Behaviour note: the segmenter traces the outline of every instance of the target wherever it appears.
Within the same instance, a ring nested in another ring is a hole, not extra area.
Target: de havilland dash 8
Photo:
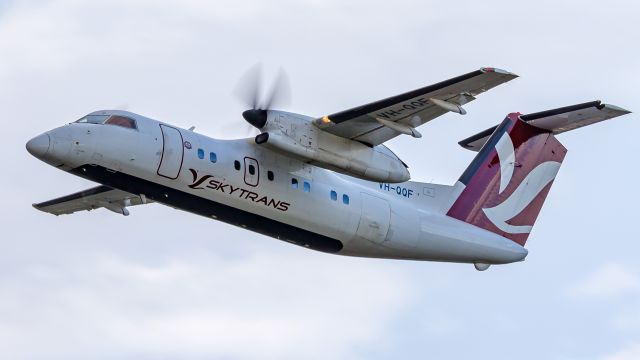
[[[595,101],[530,114],[510,113],[501,123],[461,141],[460,146],[478,153],[453,186],[411,181],[407,165],[383,144],[396,136],[422,137],[416,128],[448,112],[465,114],[464,106],[485,91],[516,78],[515,74],[495,68],[483,68],[442,82],[326,116],[312,117],[271,109],[270,102],[258,107],[256,90],[252,108],[242,114],[245,120],[262,132],[254,138],[218,140],[196,132],[129,112],[117,110],[95,111],[74,122],[38,135],[26,144],[27,150],[35,157],[57,168],[101,184],[97,187],[34,205],[36,209],[57,215],[102,208],[128,216],[130,206],[156,202],[221,221],[314,250],[350,256],[469,263],[483,271],[491,265],[523,261],[528,252],[524,246],[567,151],[556,138],[558,134],[629,113],[625,109]]]

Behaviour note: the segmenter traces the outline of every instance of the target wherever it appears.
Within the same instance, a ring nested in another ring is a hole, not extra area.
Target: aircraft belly
[[[211,200],[165,185],[120,172],[113,172],[101,166],[95,165],[84,165],[71,170],[73,174],[96,181],[108,186],[135,194],[143,194],[150,199],[173,207],[232,224],[269,236],[315,250],[332,253],[338,253],[343,247],[343,243],[339,240],[307,230],[264,216],[230,206],[221,202]]]

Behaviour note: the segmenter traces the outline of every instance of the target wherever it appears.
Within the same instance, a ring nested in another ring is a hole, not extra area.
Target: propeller
[[[250,108],[242,113],[243,118],[252,126],[259,129],[266,125],[268,114],[268,110],[275,106],[286,106],[290,100],[290,87],[287,75],[281,67],[271,87],[267,93],[263,93],[262,84],[262,66],[258,63],[248,70],[239,82],[239,84],[236,88],[235,93],[238,97],[246,106]]]

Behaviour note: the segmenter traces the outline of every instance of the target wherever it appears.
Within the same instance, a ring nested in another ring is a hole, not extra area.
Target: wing
[[[84,210],[88,211],[96,209],[101,207],[126,216],[129,215],[128,206],[144,204],[151,202],[143,195],[138,196],[130,193],[104,186],[99,186],[93,188],[37,204],[33,204],[34,208],[54,215],[69,214]]]
[[[484,68],[435,84],[348,110],[322,117],[314,122],[320,129],[341,137],[347,138],[374,146],[382,143],[400,134],[407,134],[416,137],[421,137],[415,128],[449,111],[465,114],[462,105],[474,100],[477,95],[501,84],[516,78],[515,74],[495,68]]]
[[[589,102],[520,116],[520,119],[532,125],[549,131],[554,134],[558,134],[606,120],[629,113],[629,111],[614,105],[604,104],[599,101]],[[497,127],[497,125],[459,142],[461,146],[473,151],[479,151],[484,145]]]

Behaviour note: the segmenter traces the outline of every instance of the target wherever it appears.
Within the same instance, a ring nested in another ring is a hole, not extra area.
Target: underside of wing
[[[429,121],[450,111],[462,114],[466,113],[462,106],[471,101],[479,94],[517,77],[515,74],[495,68],[483,68],[472,72],[432,85],[358,107],[319,118],[313,123],[321,129],[341,137],[350,139],[373,146],[378,145],[400,134],[407,134],[416,137],[421,137],[415,128]]]
[[[37,204],[33,204],[34,208],[49,213],[56,215],[69,214],[81,211],[88,211],[100,208],[105,208],[109,210],[126,216],[130,214],[126,207],[148,203],[149,202],[144,195],[135,195],[130,193],[104,186],[99,186],[93,188]]]

